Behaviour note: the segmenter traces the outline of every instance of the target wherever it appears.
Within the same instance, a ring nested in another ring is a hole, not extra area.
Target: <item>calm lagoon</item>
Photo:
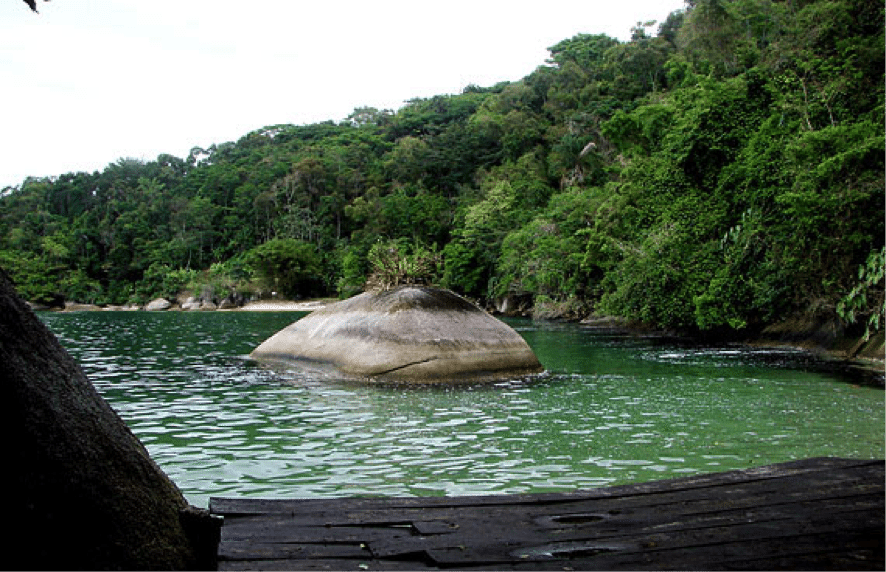
[[[248,353],[269,336],[305,314],[293,312],[206,312],[202,313],[86,312],[40,314],[44,321],[82,366],[86,374],[149,450],[155,460],[195,506],[206,507],[210,496],[289,498],[495,494],[560,491],[742,468],[815,456],[884,458],[884,392],[823,369],[821,362],[803,352],[726,346],[710,347],[604,333],[581,325],[507,320],[531,345],[548,372],[540,376],[487,385],[447,387],[376,386],[318,377],[295,368],[271,370],[247,358]]]

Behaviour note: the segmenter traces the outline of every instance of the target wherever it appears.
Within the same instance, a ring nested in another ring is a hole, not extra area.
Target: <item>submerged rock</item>
[[[251,353],[254,358],[274,361],[306,361],[333,366],[346,376],[378,381],[392,381],[418,383],[440,383],[481,380],[485,381],[541,372],[543,368],[527,343],[516,331],[451,291],[427,287],[403,286],[389,291],[367,292],[316,311],[287,327],[268,339]]]

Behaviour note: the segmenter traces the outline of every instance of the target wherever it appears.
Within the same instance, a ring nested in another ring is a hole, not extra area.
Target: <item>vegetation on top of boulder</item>
[[[435,285],[439,277],[442,260],[441,254],[434,249],[429,249],[419,245],[409,246],[400,241],[378,242],[371,248],[368,255],[368,259],[371,267],[371,273],[365,284],[366,291],[383,291],[406,285]]]

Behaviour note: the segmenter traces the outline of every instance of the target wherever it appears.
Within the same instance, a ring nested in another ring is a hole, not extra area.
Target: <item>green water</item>
[[[805,353],[728,347],[704,347],[602,334],[578,325],[509,321],[531,345],[548,372],[542,376],[483,386],[440,388],[363,385],[313,377],[302,370],[268,370],[245,356],[262,341],[303,314],[287,312],[144,313],[92,312],[41,316],[192,504],[205,507],[210,496],[306,498],[358,495],[453,495],[559,491],[749,467],[813,456],[884,458],[884,395],[881,389],[858,385],[838,374],[821,371],[820,364]]]

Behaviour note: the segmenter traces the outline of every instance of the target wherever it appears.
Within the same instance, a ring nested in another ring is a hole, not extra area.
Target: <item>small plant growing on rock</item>
[[[396,241],[376,243],[370,250],[367,257],[370,265],[370,274],[365,286],[366,291],[381,291],[388,290],[404,285],[433,285],[439,277],[442,261],[442,255],[433,248],[429,249],[420,245],[416,245],[411,248]]]

